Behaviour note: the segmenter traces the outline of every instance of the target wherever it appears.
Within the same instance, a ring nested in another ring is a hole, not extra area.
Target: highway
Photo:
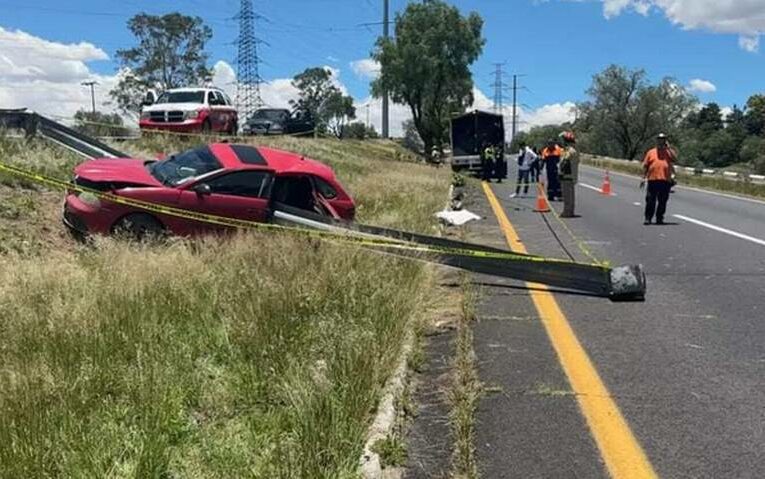
[[[579,218],[562,220],[532,212],[533,198],[509,199],[515,185],[491,183],[491,188],[521,241],[531,253],[588,260],[586,252],[613,264],[642,263],[646,269],[649,291],[645,303],[615,303],[580,295],[555,293],[557,303],[626,422],[625,433],[635,438],[657,476],[670,478],[701,477],[730,478],[762,477],[765,472],[765,202],[678,187],[671,197],[665,226],[643,226],[644,193],[638,189],[638,178],[612,173],[613,197],[599,194],[604,172],[583,165],[577,194]],[[475,331],[475,346],[481,379],[496,393],[486,395],[478,410],[477,449],[484,477],[593,477],[615,475],[609,454],[628,464],[639,457],[618,457],[619,445],[592,439],[601,425],[585,406],[588,391],[571,388],[571,367],[562,364],[541,324],[549,319],[533,306],[522,284],[477,278],[484,294]],[[487,219],[475,229],[473,241],[502,239],[493,212],[478,201],[472,207]],[[563,204],[552,203],[559,211]]]

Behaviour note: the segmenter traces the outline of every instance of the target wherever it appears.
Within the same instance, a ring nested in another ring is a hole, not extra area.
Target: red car
[[[84,187],[146,202],[213,215],[260,222],[269,221],[274,202],[340,219],[352,220],[355,213],[354,202],[341,186],[328,166],[292,153],[261,147],[219,143],[200,147],[157,161],[133,159],[99,159],[86,162],[75,168],[74,184]],[[80,234],[126,232],[139,237],[147,235],[168,233],[183,236],[219,231],[226,228],[200,221],[150,212],[138,208],[99,199],[94,194],[71,191],[67,194],[64,211],[64,222],[70,230]]]

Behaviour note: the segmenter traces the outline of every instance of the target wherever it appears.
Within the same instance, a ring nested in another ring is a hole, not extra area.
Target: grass
[[[404,466],[408,457],[406,446],[401,439],[396,436],[388,436],[376,442],[372,447],[372,451],[378,454],[383,468],[396,467]]]
[[[396,362],[405,333],[422,320],[434,290],[435,270],[419,263],[285,236],[266,236],[254,233],[238,235],[225,241],[215,238],[150,246],[103,239],[90,248],[42,246],[35,254],[13,250],[0,254],[0,472],[2,478],[53,477],[227,478],[232,477],[294,478],[355,477],[366,430],[383,385]],[[366,222],[432,233],[432,215],[444,205],[449,181],[448,172],[401,161],[403,155],[392,143],[351,143],[323,140],[267,139],[271,145],[297,151],[331,164],[359,203],[359,218]],[[60,203],[60,195],[41,191],[40,199],[26,201],[37,189],[5,177],[5,196],[14,200],[3,207],[0,224],[43,221],[32,213]],[[36,156],[19,153],[10,160],[61,177],[69,177],[74,160],[35,144]],[[171,147],[151,140],[119,146],[136,153]]]
[[[469,284],[465,274],[463,281],[462,313],[457,325],[456,352],[453,368],[453,380],[449,395],[451,407],[450,420],[454,445],[452,460],[452,476],[456,478],[474,479],[479,476],[475,447],[475,413],[482,391],[482,386],[478,377],[475,353],[473,349],[473,337],[471,324],[474,320],[477,294]]]
[[[739,194],[747,196],[765,198],[765,184],[752,183],[751,181],[739,180],[732,180],[717,176],[716,177],[691,175],[678,170],[678,180],[679,184],[714,190]],[[640,162],[633,162],[583,155],[582,158],[583,163],[597,167],[639,176],[643,176],[643,170]]]

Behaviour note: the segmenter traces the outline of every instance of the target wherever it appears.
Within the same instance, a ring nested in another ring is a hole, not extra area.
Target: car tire
[[[155,239],[161,238],[165,233],[164,225],[152,215],[144,213],[135,213],[126,216],[119,220],[113,227],[113,233],[119,236],[124,236],[130,239],[140,241]]]
[[[212,127],[211,123],[209,119],[206,119],[203,123],[201,129],[201,133],[206,135],[210,135],[212,132]]]
[[[230,127],[228,131],[228,134],[231,136],[237,136],[238,130],[238,126],[236,121],[232,122]]]

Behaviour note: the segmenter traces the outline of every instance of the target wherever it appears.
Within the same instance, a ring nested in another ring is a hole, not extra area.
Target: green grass
[[[680,185],[684,185],[744,195],[748,196],[765,198],[765,184],[752,183],[751,181],[733,180],[718,176],[713,176],[715,177],[691,175],[678,170],[678,181]],[[608,169],[638,176],[643,176],[643,170],[640,162],[631,162],[587,155],[582,155],[582,162],[603,169]]]
[[[371,450],[379,455],[382,467],[384,468],[405,466],[408,455],[406,446],[401,439],[395,436],[389,436],[379,440],[372,446]]]
[[[454,448],[452,456],[452,476],[456,478],[473,479],[479,477],[478,465],[475,450],[475,412],[482,393],[482,385],[478,377],[475,353],[473,347],[473,336],[471,323],[474,321],[477,298],[477,293],[469,283],[467,276],[463,276],[462,281],[463,296],[461,306],[461,314],[457,326],[456,351],[453,367],[453,375],[452,384],[448,394],[451,407],[450,416],[450,422],[454,444]]]
[[[51,248],[36,256],[0,253],[0,478],[56,477],[312,478],[355,477],[366,431],[382,387],[395,364],[406,332],[425,317],[435,283],[435,270],[419,263],[281,235],[268,236],[252,233],[225,240],[174,241],[161,245],[131,245],[104,238],[89,248]],[[432,232],[432,215],[444,205],[450,174],[399,160],[397,147],[390,144],[353,144],[334,141],[269,139],[271,143],[329,162],[359,202],[359,216],[366,222]],[[49,154],[34,161],[42,171],[62,174],[70,166],[65,158]],[[3,214],[22,222],[28,208],[22,200]],[[21,199],[31,191],[10,181]],[[129,147],[145,151],[151,146],[139,143]]]

